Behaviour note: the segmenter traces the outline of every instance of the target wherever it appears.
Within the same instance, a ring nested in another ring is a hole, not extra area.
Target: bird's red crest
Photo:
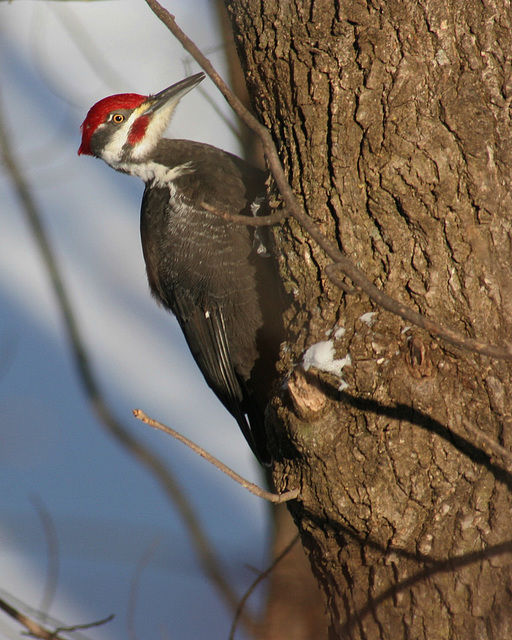
[[[106,121],[108,115],[113,111],[120,109],[134,109],[140,106],[148,97],[137,94],[128,93],[115,95],[105,98],[101,100],[91,107],[84,121],[81,126],[82,136],[82,141],[77,154],[93,155],[90,147],[91,137],[99,125]]]

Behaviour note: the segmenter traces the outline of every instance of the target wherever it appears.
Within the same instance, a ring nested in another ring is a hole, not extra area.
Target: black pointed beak
[[[164,106],[170,103],[176,104],[182,97],[200,83],[205,77],[205,73],[201,72],[176,83],[151,97],[150,95],[146,101],[147,108],[143,111],[145,115],[150,115],[154,113]]]

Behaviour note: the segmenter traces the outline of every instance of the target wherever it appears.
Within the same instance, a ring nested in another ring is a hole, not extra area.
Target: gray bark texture
[[[275,459],[274,481],[282,489],[301,486],[301,498],[289,505],[330,615],[329,638],[368,640],[492,640],[512,639],[512,521],[511,476],[507,461],[477,434],[479,429],[508,451],[512,446],[511,364],[452,347],[383,310],[358,291],[347,293],[330,283],[324,271],[330,260],[292,219],[276,230],[283,272],[292,301],[286,320],[289,336],[279,368],[288,387],[276,391],[268,427]],[[371,2],[346,0],[226,0],[255,113],[270,129],[295,192],[310,217],[380,289],[427,317],[494,344],[506,344],[512,335],[511,208],[512,124],[512,10],[508,0],[376,0]],[[306,373],[299,367],[305,348],[332,338],[336,360],[351,356],[340,377],[311,367]]]

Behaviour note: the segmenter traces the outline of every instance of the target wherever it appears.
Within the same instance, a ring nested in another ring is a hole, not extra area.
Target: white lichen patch
[[[319,342],[309,347],[305,352],[303,356],[303,366],[306,371],[311,367],[333,374],[339,378],[341,383],[338,389],[343,390],[348,386],[345,380],[343,380],[342,373],[343,368],[351,364],[351,357],[349,353],[343,358],[336,360],[335,355],[334,340],[328,340]]]
[[[360,316],[359,320],[364,323],[369,327],[373,325],[376,320],[375,316],[377,315],[377,312],[367,312]]]
[[[339,340],[340,339],[344,336],[346,331],[344,327],[339,327],[335,329],[334,334],[333,336],[335,340]]]

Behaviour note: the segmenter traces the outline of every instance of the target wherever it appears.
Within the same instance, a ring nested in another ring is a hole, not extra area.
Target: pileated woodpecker
[[[99,157],[116,170],[140,177],[146,183],[141,208],[141,240],[151,292],[161,304],[175,314],[192,353],[208,384],[236,420],[256,456],[263,463],[269,462],[264,425],[264,414],[270,387],[275,376],[275,365],[282,336],[282,294],[273,257],[265,251],[260,235],[250,227],[227,221],[216,213],[252,215],[263,212],[266,174],[233,155],[208,145],[185,140],[170,140],[162,137],[178,101],[206,77],[199,72],[154,95],[122,94],[104,98],[92,107],[82,125],[82,140],[78,153]]]

